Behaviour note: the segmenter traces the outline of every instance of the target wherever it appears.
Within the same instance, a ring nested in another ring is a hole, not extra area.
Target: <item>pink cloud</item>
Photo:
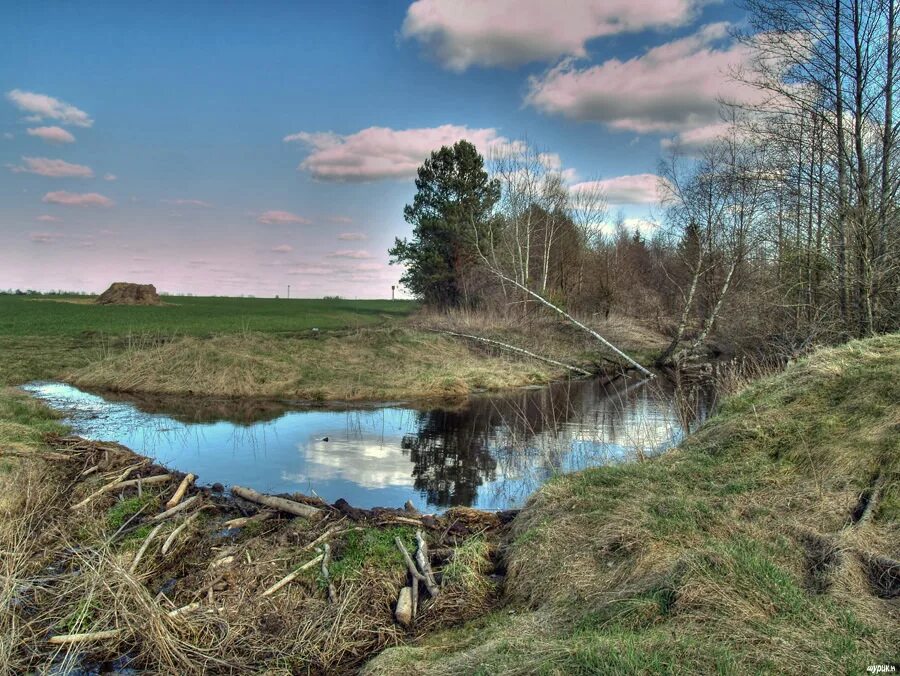
[[[344,241],[360,241],[368,239],[366,233],[355,232],[348,232],[344,233],[340,233],[337,238],[338,239]]]
[[[26,131],[28,135],[35,136],[49,143],[71,143],[75,142],[75,137],[68,131],[57,126],[44,126],[46,127],[28,128]]]
[[[72,164],[60,159],[53,159],[38,157],[23,157],[24,166],[10,166],[11,171],[18,173],[31,173],[47,177],[59,178],[64,177],[92,178],[94,174],[90,168],[84,165]]]
[[[699,9],[713,0],[571,0],[562,5],[543,0],[418,0],[408,8],[402,29],[403,37],[416,39],[446,67],[455,71],[462,71],[472,65],[493,66],[513,66],[535,61],[553,60],[561,56],[585,57],[585,44],[593,38],[656,28],[669,28],[687,25],[695,18]]]
[[[272,252],[279,253],[289,253],[293,251],[293,246],[286,244],[282,244],[276,246],[272,248]]]
[[[83,111],[69,104],[47,95],[15,89],[6,93],[6,98],[21,110],[30,114],[29,121],[39,121],[46,118],[55,119],[64,124],[82,127],[91,127],[94,121]]]
[[[84,207],[109,207],[114,204],[112,200],[98,193],[72,193],[65,191],[56,191],[45,194],[42,200],[45,203]]]
[[[329,222],[340,224],[348,225],[352,223],[353,219],[349,217],[343,216],[332,216],[328,218]]]
[[[349,135],[340,135],[329,132],[301,132],[284,137],[284,142],[299,142],[310,148],[311,152],[297,168],[310,172],[315,179],[325,181],[338,181],[361,182],[388,179],[401,179],[414,177],[417,169],[433,150],[466,139],[476,145],[482,153],[509,143],[508,139],[498,136],[497,131],[491,128],[476,129],[450,124],[437,127],[399,130],[382,127],[370,127]]]
[[[61,220],[60,218],[50,215],[40,215],[34,220],[41,222],[60,222]]]
[[[330,258],[366,259],[372,258],[372,256],[367,250],[351,250],[345,249],[343,250],[339,250],[328,254],[329,259]]]
[[[758,99],[759,93],[729,77],[730,70],[751,63],[751,48],[738,43],[716,46],[728,37],[729,23],[717,23],[705,26],[693,35],[661,45],[627,61],[611,59],[595,66],[579,69],[572,60],[567,60],[540,76],[531,78],[526,103],[545,113],[562,115],[569,118],[603,123],[613,129],[637,132],[679,132],[718,122],[721,99],[749,102]]]
[[[109,181],[116,181],[118,177],[114,174],[110,173],[108,173],[103,176],[104,180]]]
[[[257,221],[262,224],[278,225],[295,224],[311,224],[310,220],[287,211],[275,210],[270,210],[264,212],[258,216]]]
[[[599,188],[606,197],[608,202],[615,205],[626,204],[654,204],[659,202],[659,185],[660,177],[654,174],[645,173],[636,175],[629,175],[596,181],[583,182],[574,185],[569,189],[573,192],[592,191]]]

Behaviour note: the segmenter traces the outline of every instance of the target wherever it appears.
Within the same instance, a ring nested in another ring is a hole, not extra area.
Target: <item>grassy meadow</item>
[[[90,296],[0,296],[0,384],[14,385],[37,379],[61,379],[79,386],[127,392],[223,397],[269,397],[317,402],[443,398],[550,382],[566,375],[566,370],[538,361],[492,350],[466,340],[436,333],[428,328],[443,328],[497,338],[579,365],[601,368],[595,345],[583,335],[549,317],[530,320],[527,326],[480,316],[423,315],[413,301],[165,297],[161,306],[94,305]],[[628,321],[614,318],[601,329],[648,364],[665,341]]]

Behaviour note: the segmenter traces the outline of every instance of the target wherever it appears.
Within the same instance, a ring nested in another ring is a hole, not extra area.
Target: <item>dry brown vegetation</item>
[[[132,392],[226,396],[277,397],[312,401],[341,400],[384,400],[453,397],[484,390],[491,391],[528,385],[543,384],[562,377],[566,370],[423,329],[467,329],[486,337],[506,340],[540,354],[594,369],[609,368],[609,363],[598,361],[597,347],[580,333],[553,320],[534,316],[526,328],[510,320],[461,313],[420,315],[415,318],[415,328],[362,329],[348,332],[328,332],[318,336],[288,337],[249,332],[205,338],[185,337],[168,340],[153,338],[132,341],[126,349],[114,351],[63,377],[77,386]],[[657,334],[625,319],[613,319],[603,327],[627,346],[648,356],[665,344]]]
[[[480,614],[495,601],[495,585],[488,579],[499,520],[462,512],[432,520],[424,519],[442,586],[437,600],[424,602],[415,626],[407,632],[394,622],[392,606],[406,580],[406,568],[393,540],[398,537],[414,550],[413,525],[420,517],[389,510],[348,515],[311,500],[326,511],[325,519],[274,518],[227,530],[224,521],[255,510],[252,504],[220,497],[203,488],[190,488],[191,509],[159,522],[153,520],[175,489],[179,476],[155,483],[148,478],[165,472],[122,447],[57,436],[51,414],[34,402],[6,391],[0,401],[6,422],[1,432],[3,470],[0,474],[0,673],[132,667],[151,673],[341,673],[351,671],[371,654],[409,638]],[[330,577],[336,593],[330,601],[319,566],[314,566],[269,597],[262,592],[299,565],[317,556],[313,546],[328,541],[331,549]],[[141,484],[99,494],[82,508],[75,506],[130,468],[133,476],[145,476]],[[91,639],[54,644],[50,637],[100,633]],[[172,548],[166,555],[161,550],[171,536]]]

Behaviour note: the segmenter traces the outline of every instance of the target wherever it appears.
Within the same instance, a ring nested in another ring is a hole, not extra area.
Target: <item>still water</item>
[[[273,402],[192,400],[92,394],[63,383],[37,382],[23,388],[63,413],[76,434],[92,439],[118,442],[168,467],[197,474],[201,483],[240,484],[263,492],[315,494],[330,502],[342,497],[356,507],[402,506],[407,499],[422,511],[433,512],[460,505],[489,509],[517,508],[544,482],[556,474],[655,455],[674,445],[709,409],[709,397],[696,391],[686,398],[658,379],[648,382],[620,378],[612,382],[597,380],[576,381],[502,395],[474,396],[454,407],[434,408],[390,405],[365,409],[301,409]]]

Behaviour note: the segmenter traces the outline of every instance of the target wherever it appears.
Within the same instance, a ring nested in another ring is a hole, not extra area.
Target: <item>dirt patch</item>
[[[107,305],[113,304],[118,305],[160,305],[161,301],[154,285],[150,284],[141,284],[122,282],[115,282],[96,299],[95,303]]]

